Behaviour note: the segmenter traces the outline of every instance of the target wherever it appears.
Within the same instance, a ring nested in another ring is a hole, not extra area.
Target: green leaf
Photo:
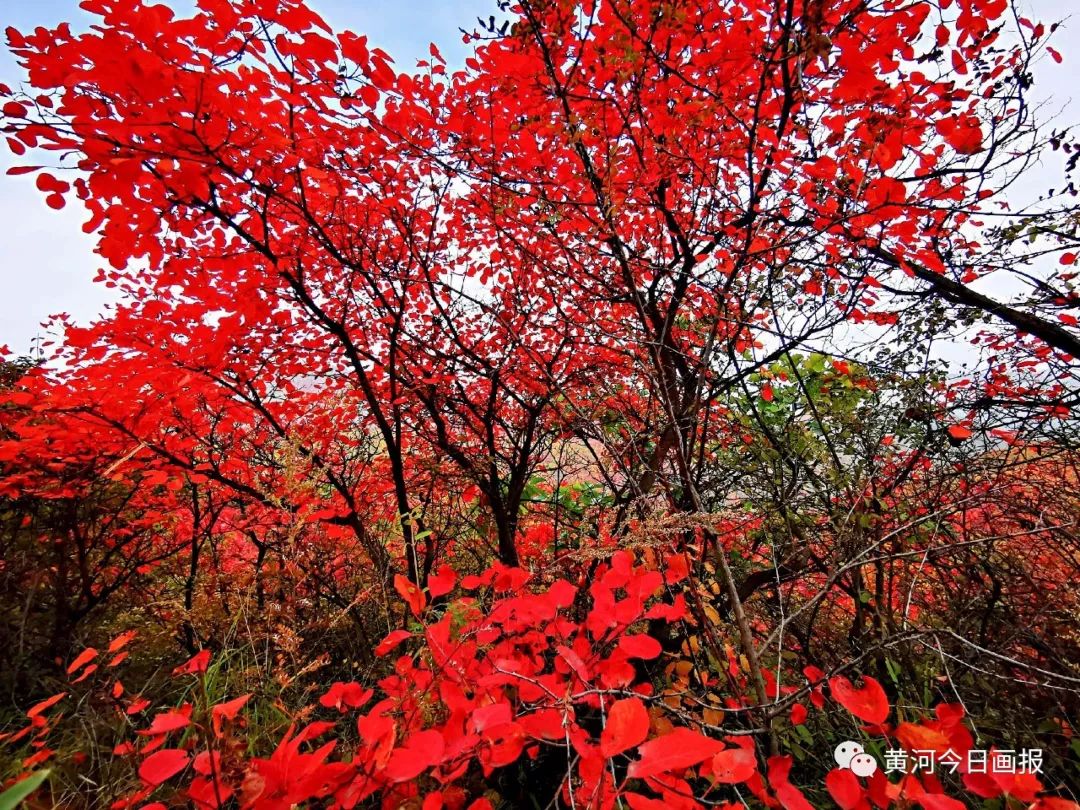
[[[36,772],[30,776],[9,788],[0,795],[0,810],[14,810],[47,779],[50,773],[50,769],[44,769]]]
[[[885,663],[888,673],[893,683],[899,686],[900,682],[900,670],[897,664],[891,658],[886,658]]]

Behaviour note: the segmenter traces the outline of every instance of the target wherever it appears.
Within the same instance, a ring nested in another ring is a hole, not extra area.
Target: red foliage
[[[841,705],[857,717],[878,726],[886,721],[890,710],[887,696],[880,683],[871,677],[865,676],[861,687],[855,688],[845,676],[839,675],[829,680],[829,684],[832,695]]]
[[[1015,98],[1043,33],[1009,41],[1007,0],[668,3],[668,0],[524,1],[450,74],[437,49],[416,74],[351,32],[337,34],[299,0],[200,0],[191,17],[135,0],[85,0],[82,9],[102,19],[90,33],[66,25],[7,36],[34,96],[0,85],[9,146],[73,156],[78,175],[66,182],[41,166],[32,172],[47,204],[78,200],[106,265],[99,280],[123,293],[115,313],[86,328],[68,328],[52,368],[32,371],[0,403],[0,497],[69,504],[94,495],[111,507],[92,534],[56,532],[76,545],[73,568],[48,562],[69,625],[160,572],[184,583],[183,619],[161,615],[193,655],[172,672],[206,687],[213,645],[205,646],[191,618],[198,593],[255,592],[261,608],[270,582],[280,603],[299,606],[316,595],[348,612],[382,598],[385,631],[367,653],[378,679],[334,681],[272,749],[249,754],[237,741],[251,695],[210,705],[206,692],[158,713],[118,753],[132,755],[142,786],[116,805],[491,806],[475,785],[520,762],[562,762],[557,795],[565,805],[691,808],[718,785],[743,785],[763,805],[795,810],[811,807],[777,735],[789,711],[799,733],[833,700],[865,725],[861,732],[911,749],[972,746],[961,711],[939,705],[934,720],[892,711],[884,685],[849,664],[826,673],[744,606],[771,587],[798,612],[827,613],[852,641],[883,634],[885,606],[903,605],[899,623],[945,601],[967,582],[967,558],[954,551],[929,574],[905,545],[931,512],[936,528],[959,537],[1016,520],[1029,533],[1023,549],[1002,541],[1032,589],[1001,587],[1025,627],[1042,624],[1031,591],[1061,596],[1065,554],[1027,562],[1031,528],[1000,505],[1029,501],[1031,481],[1007,473],[952,477],[944,488],[927,445],[932,438],[974,443],[975,410],[944,428],[927,426],[922,439],[872,449],[865,481],[837,475],[817,512],[790,521],[786,478],[776,487],[784,533],[802,544],[782,565],[759,537],[774,531],[773,514],[718,515],[701,494],[709,464],[724,454],[783,455],[769,419],[807,387],[767,368],[827,329],[847,324],[891,326],[925,296],[998,319],[979,340],[995,351],[1031,354],[1017,370],[995,361],[979,393],[993,401],[1039,402],[1055,420],[1070,415],[1066,383],[1027,384],[1036,372],[1052,374],[1076,355],[1075,300],[1064,294],[1029,311],[998,304],[968,287],[985,264],[976,220],[994,203],[995,156],[1014,154],[1025,116]],[[934,779],[830,772],[823,785],[841,807],[959,806]],[[1053,808],[1035,774],[961,775],[969,792]],[[36,705],[6,742],[31,739],[30,768],[50,758],[47,715],[63,694]],[[836,359],[817,374],[821,389],[873,393],[875,381]],[[74,684],[120,665],[133,635],[118,636],[101,671],[93,647],[71,660]],[[138,715],[152,704],[109,683],[120,717]],[[1075,254],[1063,253],[1051,289],[1070,290]],[[933,390],[944,413],[973,381]],[[1037,660],[1040,653],[1007,638],[1007,662]],[[871,593],[868,553],[892,555]],[[675,683],[693,684],[709,701],[688,707]],[[786,457],[797,484],[806,460]],[[822,453],[841,463],[826,429]]]

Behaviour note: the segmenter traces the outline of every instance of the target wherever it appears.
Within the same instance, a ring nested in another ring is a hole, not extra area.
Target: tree
[[[1040,130],[1026,98],[1049,33],[1001,0],[693,2],[526,0],[465,37],[476,46],[463,71],[450,73],[436,46],[415,72],[394,70],[389,56],[350,31],[338,34],[296,0],[201,0],[192,17],[122,0],[86,0],[103,25],[79,35],[66,26],[7,34],[30,85],[0,88],[11,150],[61,155],[55,167],[27,166],[53,208],[80,199],[107,267],[99,277],[125,294],[116,314],[84,329],[70,329],[51,369],[31,375],[7,401],[49,404],[10,425],[8,488],[24,486],[25,458],[56,457],[57,477],[89,456],[100,469],[131,461],[135,479],[177,485],[152,508],[180,524],[154,549],[185,550],[185,610],[194,609],[202,569],[231,570],[201,554],[225,531],[255,551],[232,556],[261,584],[269,553],[325,602],[353,612],[360,594],[378,591],[403,627],[378,646],[380,657],[414,637],[361,723],[356,759],[338,762],[299,749],[327,728],[288,731],[271,759],[236,762],[235,773],[260,774],[265,791],[221,781],[212,759],[222,733],[207,702],[199,739],[212,765],[190,785],[190,798],[217,807],[223,785],[250,804],[326,799],[348,806],[375,794],[402,804],[428,769],[443,781],[493,773],[549,746],[562,767],[551,800],[600,806],[700,799],[706,780],[742,784],[765,805],[807,806],[788,778],[796,704],[819,701],[826,680],[840,706],[888,737],[889,703],[933,680],[925,648],[952,628],[955,643],[990,644],[1011,678],[1021,671],[1075,694],[1072,646],[990,632],[987,618],[1005,609],[1024,628],[1041,615],[1018,583],[1035,575],[1021,560],[1031,542],[1062,544],[1042,565],[1073,572],[1070,500],[1053,521],[994,536],[996,493],[1030,498],[1010,464],[1038,470],[1040,498],[1055,487],[1044,455],[1071,460],[1078,331],[1068,208],[1026,212],[997,228],[998,208],[1032,154],[1063,139]],[[950,321],[983,323],[974,339],[991,355],[980,376],[948,381],[922,359]],[[905,798],[946,807],[939,783],[855,784],[842,775],[828,789],[845,808]],[[1040,294],[999,301],[976,284],[1016,266]],[[949,706],[911,732],[970,747],[958,710]],[[1015,264],[1018,229],[1034,223],[1050,241],[1037,273]],[[188,765],[181,748],[142,761],[150,789]],[[992,584],[981,623],[951,596],[981,596],[987,582],[962,573],[978,563]],[[1016,455],[993,444],[1016,439],[1006,425],[1035,412],[1039,424]],[[964,784],[980,796],[1036,795],[1030,784]],[[866,351],[851,330],[894,344],[894,351]],[[905,588],[928,618],[911,628]],[[289,762],[302,762],[310,781],[288,782]],[[325,707],[354,705],[346,684]],[[857,688],[844,672],[875,671]],[[189,621],[188,646],[208,640]],[[847,636],[845,655],[822,652]]]

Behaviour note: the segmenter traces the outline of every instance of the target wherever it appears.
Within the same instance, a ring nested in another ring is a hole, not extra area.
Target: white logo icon
[[[874,774],[878,767],[875,759],[866,753],[862,745],[853,741],[845,741],[838,745],[834,752],[834,759],[840,768],[849,769],[858,777],[868,777]]]

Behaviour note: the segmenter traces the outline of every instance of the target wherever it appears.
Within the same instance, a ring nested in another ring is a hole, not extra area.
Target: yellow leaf
[[[710,707],[703,710],[703,718],[706,724],[718,726],[722,725],[725,715],[724,711]]]

